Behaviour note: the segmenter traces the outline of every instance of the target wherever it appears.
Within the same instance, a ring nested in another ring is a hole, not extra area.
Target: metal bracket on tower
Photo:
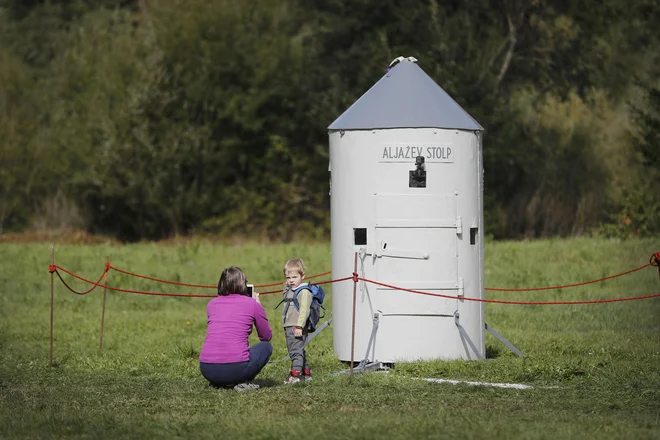
[[[353,370],[353,372],[363,372],[383,370],[389,370],[389,368],[382,363],[378,361],[369,361],[369,353],[374,342],[378,327],[379,323],[379,313],[377,312],[373,314],[372,327],[372,331],[368,343],[364,358]],[[344,370],[339,372],[332,375],[333,376],[350,373],[350,370]]]
[[[479,357],[479,351],[470,338],[467,332],[464,328],[460,323],[459,319],[460,315],[457,310],[454,314],[455,324],[457,327],[461,336],[465,342],[469,345],[475,355],[475,356]],[[469,356],[469,351],[468,354]]]
[[[332,318],[330,318],[324,322],[321,326],[319,326],[311,336],[307,338],[303,347],[304,348],[317,336],[319,335],[322,330],[323,330],[332,323]]]
[[[520,357],[524,357],[524,354],[506,339],[486,323],[485,324],[485,329],[488,331],[505,345],[514,353],[518,356]]]

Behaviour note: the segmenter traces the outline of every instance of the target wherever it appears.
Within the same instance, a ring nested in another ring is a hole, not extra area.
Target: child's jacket
[[[296,289],[293,289],[287,286],[283,292],[284,305],[282,313],[282,322],[284,328],[297,326],[298,327],[305,328],[310,314],[310,308],[312,300],[312,294],[309,289],[299,289],[307,283],[303,283],[297,288],[299,291],[297,297],[297,301],[299,305],[299,310],[296,310],[292,300]]]

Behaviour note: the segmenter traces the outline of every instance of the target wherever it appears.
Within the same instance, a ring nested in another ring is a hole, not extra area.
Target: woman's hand
[[[298,337],[302,337],[302,328],[300,327],[294,327],[293,330],[293,335],[298,338]]]
[[[259,294],[258,292],[254,291],[253,290],[253,294],[252,296],[256,301],[258,303],[261,305]]]

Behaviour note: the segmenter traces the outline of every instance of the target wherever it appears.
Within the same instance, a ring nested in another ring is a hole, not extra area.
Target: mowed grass
[[[557,438],[660,439],[660,298],[592,305],[486,305],[486,321],[526,354],[521,359],[488,334],[486,361],[440,361],[397,364],[392,372],[331,376],[347,367],[333,355],[331,328],[319,334],[308,350],[315,376],[311,383],[283,386],[289,362],[273,362],[259,375],[260,391],[245,393],[210,388],[198,372],[198,357],[206,327],[205,305],[209,299],[148,296],[107,291],[103,351],[98,350],[103,292],[100,288],[83,297],[71,293],[55,278],[54,367],[49,369],[50,251],[48,244],[1,244],[0,253],[0,438],[254,438],[275,439],[296,437],[346,439],[377,438],[496,438],[553,439]],[[224,266],[240,265],[255,284],[281,281],[281,265],[293,255],[305,259],[309,275],[330,270],[330,244],[220,246],[194,242],[186,245],[56,246],[55,263],[94,281],[103,272],[106,255],[117,268],[170,280],[215,285]],[[581,239],[486,243],[486,285],[490,287],[531,287],[576,283],[617,273],[646,264],[651,254],[660,250],[660,239],[620,241]],[[575,288],[537,292],[487,292],[487,298],[538,301],[618,298],[660,293],[658,269],[647,268],[619,278]],[[130,289],[165,292],[214,294],[213,290],[169,286],[110,272],[109,285]],[[280,298],[273,294],[263,300],[275,332],[273,360],[287,355],[275,305]],[[424,382],[421,377],[532,385],[524,390]],[[89,286],[62,274],[74,289],[87,290]]]

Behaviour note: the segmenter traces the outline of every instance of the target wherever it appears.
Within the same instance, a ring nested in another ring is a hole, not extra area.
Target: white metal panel
[[[465,359],[477,357],[467,352],[459,331],[455,325],[453,317],[423,316],[384,316],[380,319],[376,349],[374,355],[376,359],[382,362],[391,362],[440,359]]]
[[[406,219],[382,220],[376,220],[375,226],[378,228],[460,228],[460,219],[458,218],[453,219],[449,218],[444,218],[442,219],[416,219],[412,221]]]
[[[378,281],[390,285],[413,290],[422,290],[451,296],[451,291],[440,292],[441,289],[458,289],[456,250],[456,235],[454,229],[424,228],[376,228],[376,240],[384,251],[391,248],[427,255],[427,258],[409,258],[404,255],[396,256],[383,255],[377,257]],[[382,313],[426,314],[445,315],[453,314],[457,308],[457,300],[378,287],[378,306]],[[452,293],[456,296],[456,290]]]
[[[390,247],[411,252],[413,251],[428,255],[428,258],[415,258],[382,256],[377,262],[379,281],[390,284],[392,282],[411,282],[436,280],[456,282],[458,278],[457,267],[456,235],[454,230],[437,228],[376,228],[376,240],[381,243],[385,250]]]
[[[378,193],[376,196],[376,221],[378,226],[386,222],[393,221],[407,220],[412,225],[422,225],[426,222],[441,222],[445,220],[453,226],[456,216],[455,197],[452,195],[414,194],[384,194]]]
[[[453,316],[458,309],[458,300],[437,296],[430,296],[398,290],[383,289],[379,288],[377,292],[378,307],[384,316],[400,315],[421,316]],[[451,296],[456,296],[457,290],[440,290],[439,289],[413,289],[430,293]]]

